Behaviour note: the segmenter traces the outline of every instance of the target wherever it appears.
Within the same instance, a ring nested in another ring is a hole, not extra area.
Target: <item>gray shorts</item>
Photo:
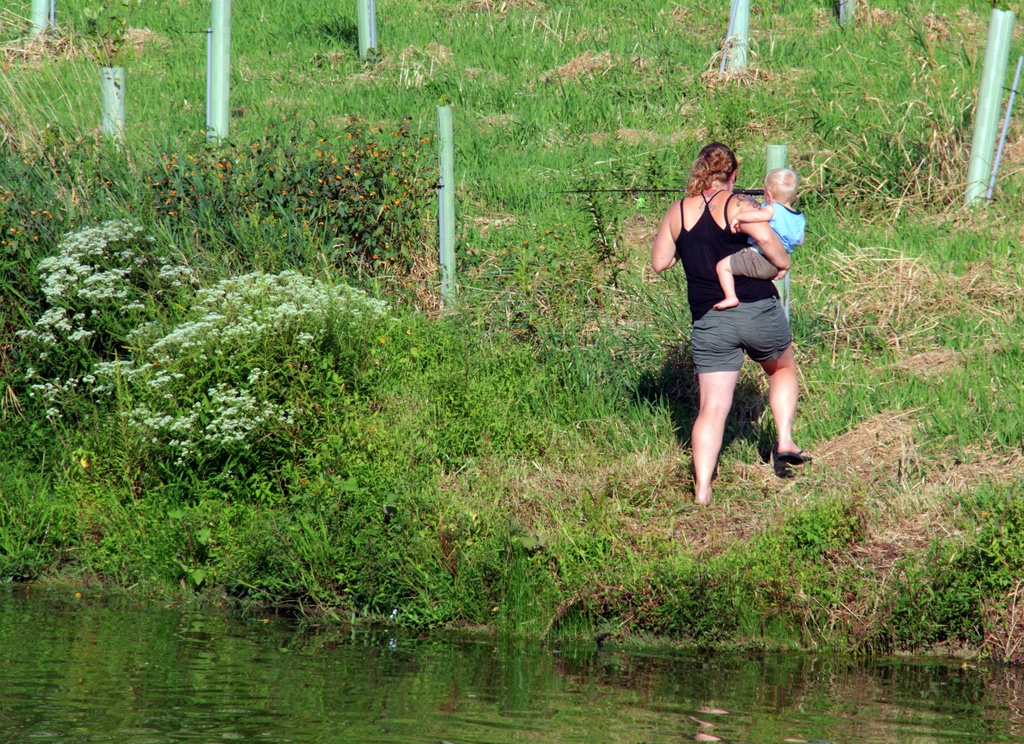
[[[744,362],[744,352],[757,362],[771,361],[782,355],[792,342],[789,325],[780,302],[775,296],[724,310],[711,310],[692,325],[692,347],[694,363],[697,373],[728,371],[738,371]]]
[[[734,275],[765,280],[774,280],[780,270],[760,253],[750,248],[746,248],[730,256],[730,267]]]

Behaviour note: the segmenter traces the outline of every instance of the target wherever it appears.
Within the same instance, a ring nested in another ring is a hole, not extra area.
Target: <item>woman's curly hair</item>
[[[738,167],[738,161],[733,151],[727,146],[718,142],[713,142],[705,146],[700,152],[691,169],[686,191],[688,197],[695,196],[708,189],[717,182],[727,181],[729,177]]]

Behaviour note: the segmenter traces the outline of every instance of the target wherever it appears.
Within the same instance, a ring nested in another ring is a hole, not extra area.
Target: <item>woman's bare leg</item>
[[[791,436],[795,417],[799,388],[796,365],[791,345],[781,356],[774,360],[760,363],[769,378],[769,403],[774,419],[778,437],[777,452],[801,452]]]
[[[730,410],[739,372],[725,372],[699,373],[700,405],[698,416],[693,426],[691,437],[695,483],[695,502],[706,506],[711,500],[711,481],[715,470],[723,439],[726,420]]]

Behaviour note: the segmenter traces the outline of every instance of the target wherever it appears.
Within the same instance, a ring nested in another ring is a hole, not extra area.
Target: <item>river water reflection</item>
[[[331,629],[313,632],[278,617],[243,617],[52,591],[0,587],[0,742],[162,742],[197,741],[501,743],[506,742],[674,742],[687,741],[776,742],[807,740],[835,742],[1024,742],[1024,675],[1021,670],[943,662],[867,661],[800,655],[711,655],[595,649],[593,645],[556,649],[477,636],[406,638],[383,631],[350,634]]]

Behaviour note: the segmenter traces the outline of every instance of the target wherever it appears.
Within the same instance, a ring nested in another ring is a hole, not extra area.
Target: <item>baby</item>
[[[792,209],[791,205],[798,187],[798,175],[787,167],[770,171],[765,178],[765,205],[760,207],[743,209],[735,215],[729,225],[734,233],[742,223],[767,222],[779,238],[788,253],[803,242],[806,221],[803,214]],[[737,306],[739,302],[736,295],[734,277],[741,276],[766,280],[774,280],[780,271],[763,254],[752,239],[750,247],[723,259],[717,264],[716,269],[725,299],[713,306],[716,311]]]

